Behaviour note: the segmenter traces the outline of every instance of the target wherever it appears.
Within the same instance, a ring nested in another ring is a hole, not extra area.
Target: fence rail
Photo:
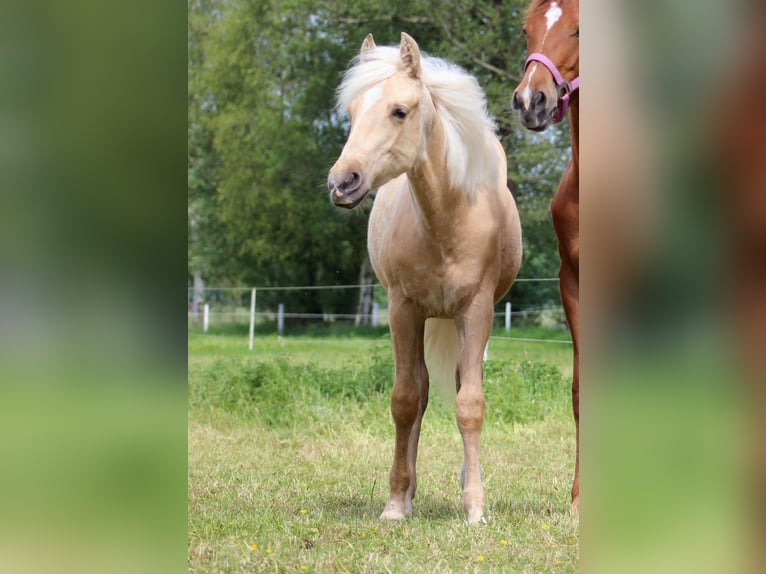
[[[224,319],[231,323],[239,319],[249,322],[249,349],[253,348],[254,330],[256,319],[276,320],[278,334],[283,335],[285,319],[303,319],[329,321],[342,320],[353,320],[357,323],[363,322],[377,327],[386,311],[382,311],[378,303],[374,303],[371,313],[318,313],[287,311],[282,303],[278,304],[277,310],[257,311],[256,306],[258,292],[273,292],[357,289],[364,287],[380,288],[380,284],[354,284],[348,285],[282,286],[254,287],[188,287],[189,323],[202,321],[203,332],[208,332],[211,319]],[[530,317],[547,315],[547,320],[552,323],[562,323],[564,315],[561,306],[545,307],[513,311],[511,302],[506,302],[503,308],[495,311],[494,318],[504,317],[505,321],[505,332],[511,332],[512,317]],[[213,292],[241,293],[239,302],[232,302],[228,305],[220,301],[214,306],[223,308],[219,310],[209,303],[205,303],[204,294]],[[571,344],[571,341],[563,340],[508,337],[491,337],[499,339],[548,343]],[[518,278],[515,282],[558,282],[558,278]],[[241,298],[248,292],[250,293],[249,309],[243,306]]]
[[[245,286],[223,287],[188,287],[187,291],[190,293],[202,291],[234,291],[247,292],[255,289],[258,291],[285,291],[308,290],[343,289],[357,289],[363,287],[383,287],[378,283],[373,283],[369,284],[324,285],[298,286]],[[558,282],[560,278],[554,277],[548,278],[519,278],[515,279],[514,283],[533,282]]]

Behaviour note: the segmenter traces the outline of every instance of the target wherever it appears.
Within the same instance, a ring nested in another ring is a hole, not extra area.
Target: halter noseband
[[[570,101],[570,95],[579,89],[579,75],[570,82],[568,82],[564,79],[556,66],[548,57],[541,53],[533,53],[528,56],[525,65],[525,71],[531,62],[535,61],[544,65],[551,73],[555,81],[558,95],[558,101],[557,106],[552,116],[553,123],[557,123],[563,120],[566,115]]]

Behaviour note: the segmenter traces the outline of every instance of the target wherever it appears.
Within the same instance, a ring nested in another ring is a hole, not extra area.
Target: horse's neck
[[[576,93],[570,105],[569,111],[570,137],[572,153],[572,163],[579,174],[579,93]]]
[[[452,227],[453,222],[452,213],[464,202],[464,195],[461,191],[452,189],[449,183],[448,171],[445,160],[445,151],[444,130],[437,121],[428,134],[427,150],[426,157],[418,163],[407,173],[411,192],[416,206],[418,218],[425,232],[441,235],[441,230],[446,226]]]

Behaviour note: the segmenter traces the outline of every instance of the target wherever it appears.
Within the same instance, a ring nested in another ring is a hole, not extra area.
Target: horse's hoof
[[[397,505],[389,503],[385,508],[379,518],[382,521],[401,521],[412,513],[411,505],[407,505],[405,508],[401,508]]]
[[[385,521],[394,522],[403,520],[406,514],[392,510],[384,510],[384,511],[379,518],[381,521]]]
[[[467,518],[467,522],[469,525],[480,524],[487,524],[487,521],[484,515],[482,510],[472,512],[468,513]]]
[[[577,495],[573,500],[571,504],[570,510],[570,514],[573,515],[577,515],[579,510],[579,495]]]

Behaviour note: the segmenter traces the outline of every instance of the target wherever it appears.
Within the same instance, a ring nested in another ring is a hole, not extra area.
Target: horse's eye
[[[579,26],[578,28],[573,35],[575,37],[579,39]]]
[[[528,36],[527,32],[525,28],[523,28],[522,30],[522,34],[525,38],[526,37]]]
[[[393,109],[392,113],[393,117],[394,117],[401,120],[405,119],[407,115],[407,111],[403,108],[401,107],[397,107]]]

